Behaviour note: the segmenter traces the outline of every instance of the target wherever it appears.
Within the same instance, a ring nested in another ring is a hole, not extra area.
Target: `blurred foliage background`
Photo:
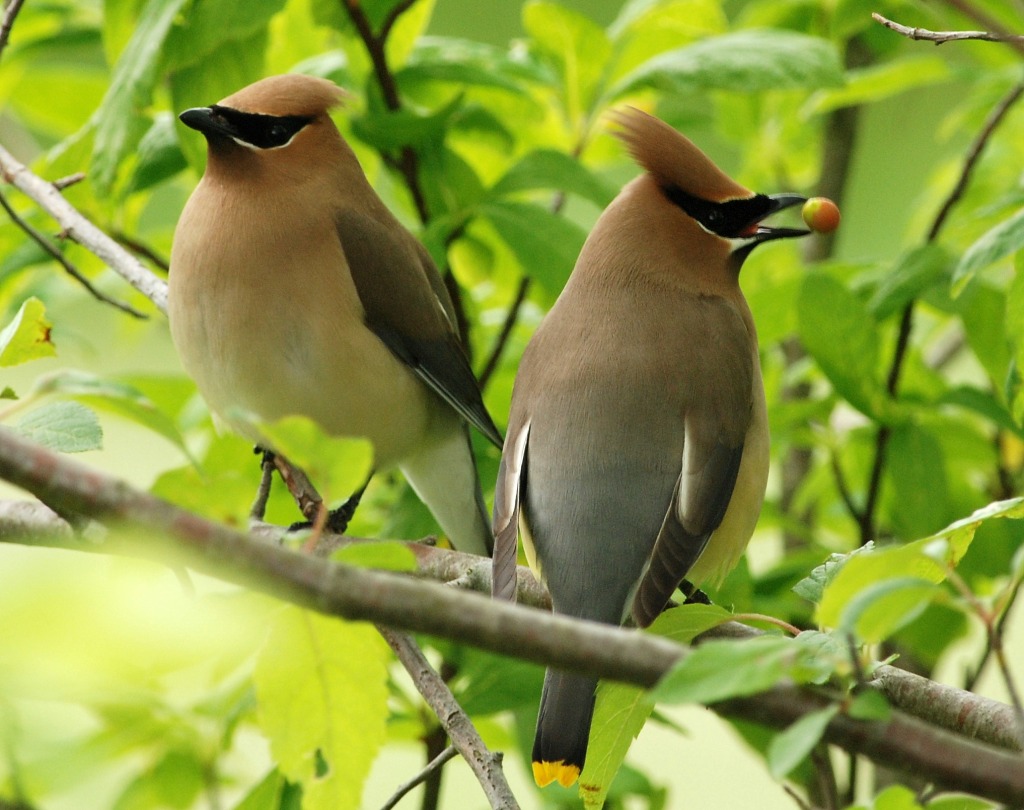
[[[748,188],[831,196],[844,211],[837,235],[760,248],[744,266],[742,282],[759,328],[772,432],[773,471],[763,516],[746,560],[711,597],[719,604],[815,628],[823,617],[792,588],[828,557],[870,543],[893,547],[931,535],[956,519],[1019,492],[1024,461],[1020,362],[1024,354],[1024,184],[1024,107],[1011,106],[988,139],[962,195],[941,220],[971,146],[994,110],[1024,79],[1020,48],[988,41],[933,45],[906,40],[871,20],[871,11],[920,28],[1022,31],[1020,0],[960,0],[944,3],[849,0],[656,0],[501,3],[371,0],[27,0],[0,59],[0,144],[49,180],[86,173],[63,194],[98,225],[163,274],[177,217],[203,166],[205,144],[175,120],[177,111],[214,102],[264,75],[297,70],[329,77],[351,94],[335,118],[375,186],[457,283],[471,353],[495,421],[503,425],[520,351],[563,285],[591,224],[635,169],[606,130],[605,112],[626,103],[652,110],[686,134]],[[163,567],[4,546],[0,556],[0,794],[42,808],[271,808],[296,806],[303,769],[275,735],[275,710],[302,690],[301,676],[273,666],[296,617],[268,600],[203,580],[191,594]],[[150,315],[141,321],[95,299],[6,217],[0,217],[0,324],[49,332],[55,357],[0,356],[0,422],[207,516],[242,526],[259,476],[246,443],[214,432],[205,407],[176,363],[164,317],[91,254],[62,236],[33,202],[4,185],[7,203],[103,292]],[[986,521],[957,556],[957,587],[938,583],[881,629],[846,623],[903,665],[974,689],[991,656],[976,604],[1008,616],[1022,572],[1021,527],[1015,520]],[[378,643],[341,622],[305,629],[359,655],[340,656],[351,681],[335,689],[382,711],[347,737],[349,798],[315,806],[359,806],[363,781],[372,764],[368,808],[416,770],[438,727]],[[744,727],[741,739],[709,731],[727,749],[717,795],[699,795],[676,774],[684,757],[702,771],[703,732],[687,740],[664,716],[612,787],[609,807],[752,806],[728,782],[761,785],[768,734]],[[493,747],[502,749],[523,806],[576,806],[575,794],[527,787],[518,752],[528,753],[542,674],[534,667],[435,642],[451,669],[453,689]],[[397,475],[375,480],[351,528],[356,535],[414,539],[436,530],[429,515]],[[859,772],[835,756],[842,805],[916,806]],[[440,807],[483,806],[484,800],[452,765]],[[481,440],[477,446],[485,489],[493,487],[498,455]],[[289,524],[298,514],[278,487],[269,519]],[[756,795],[757,807],[792,806],[780,784]],[[813,770],[804,763],[788,779],[816,801]],[[395,18],[387,37],[368,47],[354,14],[374,32]]]

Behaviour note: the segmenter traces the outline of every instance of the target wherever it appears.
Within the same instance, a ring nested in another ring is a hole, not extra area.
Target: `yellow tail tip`
[[[535,781],[539,787],[545,787],[555,781],[567,788],[572,786],[579,776],[580,770],[579,766],[565,764],[564,759],[556,762],[545,761],[532,763],[532,768]]]

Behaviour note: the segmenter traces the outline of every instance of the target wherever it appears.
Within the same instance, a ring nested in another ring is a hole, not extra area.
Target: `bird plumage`
[[[258,442],[244,413],[269,422],[289,414],[306,415],[331,434],[366,437],[373,443],[376,469],[399,466],[458,548],[485,554],[492,543],[465,424],[472,423],[500,447],[500,435],[489,417],[455,329],[452,303],[426,250],[394,217],[369,184],[355,156],[328,115],[341,102],[341,89],[325,80],[291,74],[262,80],[209,107],[186,111],[181,119],[208,137],[208,167],[178,222],[172,252],[168,302],[172,336],[185,368],[219,419]]]
[[[627,185],[598,220],[558,301],[538,329],[524,353],[515,384],[509,425],[495,496],[495,594],[513,594],[516,533],[521,528],[527,558],[546,583],[556,612],[617,625],[629,616],[641,627],[654,621],[684,577],[696,584],[720,577],[736,563],[752,533],[763,499],[768,467],[768,430],[754,323],[738,284],[739,267],[754,243],[799,232],[760,226],[762,217],[801,198],[757,196],[728,178],[687,139],[657,119],[634,110],[619,114],[620,136],[646,172]],[[533,756],[536,781],[571,784],[583,767],[593,707],[595,679],[547,671]]]

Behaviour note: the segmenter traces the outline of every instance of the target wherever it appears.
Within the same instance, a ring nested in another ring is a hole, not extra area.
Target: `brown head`
[[[328,161],[360,171],[351,151],[341,138],[329,114],[331,109],[342,103],[344,91],[328,80],[304,75],[291,74],[264,78],[207,107],[192,108],[181,113],[179,120],[206,136],[209,146],[208,172],[241,172],[247,179],[255,179],[267,173],[291,175],[292,179],[325,174],[324,168]]]
[[[692,142],[663,121],[634,108],[626,108],[613,114],[612,119],[617,126],[615,133],[626,145],[633,158],[648,171],[664,199],[693,219],[707,234],[734,242],[733,255],[740,260],[757,244],[775,239],[806,235],[809,231],[802,229],[769,227],[761,224],[766,217],[785,208],[805,202],[805,197],[792,194],[765,195],[752,192],[727,176]]]

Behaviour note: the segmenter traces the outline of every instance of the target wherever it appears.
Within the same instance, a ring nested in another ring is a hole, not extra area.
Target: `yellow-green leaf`
[[[378,751],[386,739],[387,701],[387,647],[371,625],[346,622],[288,605],[275,619],[254,671],[259,721],[282,773],[291,781],[303,785],[303,810],[322,810],[359,807],[363,784]]]
[[[45,318],[45,305],[37,298],[31,297],[22,304],[14,318],[0,333],[0,366],[10,366],[36,359],[56,355],[56,349],[51,340],[51,332],[52,324]]]

